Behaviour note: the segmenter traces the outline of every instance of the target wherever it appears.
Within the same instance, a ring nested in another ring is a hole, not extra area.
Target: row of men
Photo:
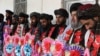
[[[84,47],[88,47],[88,48],[92,49],[92,55],[98,55],[96,54],[99,50],[98,51],[99,47],[99,35],[97,35],[95,34],[100,32],[98,28],[99,28],[98,24],[99,20],[99,13],[98,13],[99,11],[94,8],[98,5],[96,5],[96,6],[92,4],[85,4],[85,5],[78,3],[74,3],[76,4],[72,4],[72,6],[70,8],[70,13],[72,18],[71,21],[71,26],[67,25],[66,26],[66,21],[69,16],[68,12],[64,9],[60,8],[62,9],[56,9],[54,12],[54,13],[56,17],[56,24],[54,25],[50,22],[53,20],[53,16],[48,14],[44,13],[41,14],[36,12],[32,12],[30,15],[30,17],[31,23],[29,28],[28,15],[24,13],[20,13],[17,17],[17,15],[13,15],[13,12],[12,12],[8,10],[6,10],[6,24],[3,20],[4,18],[3,14],[0,14],[0,40],[3,41],[3,34],[7,31],[3,28],[5,25],[9,25],[11,30],[7,34],[14,35],[18,34],[19,36],[23,36],[28,32],[32,33],[31,34],[36,36],[35,41],[39,40],[41,41],[46,37],[50,37],[54,39],[58,39],[57,38],[62,40],[69,44],[73,44],[72,43],[80,45]],[[81,27],[80,25],[81,22]]]

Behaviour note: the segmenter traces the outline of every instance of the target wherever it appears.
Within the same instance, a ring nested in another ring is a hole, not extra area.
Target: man
[[[3,48],[3,38],[4,40],[3,35],[4,32],[3,31],[5,23],[4,20],[4,15],[0,13],[0,55],[2,56]]]
[[[79,3],[75,3],[73,4],[72,4],[70,8],[71,20],[71,25],[73,29],[75,29],[79,27],[80,25],[79,26],[80,22],[79,24],[77,17],[77,12],[78,8],[83,4]]]
[[[66,20],[68,17],[69,16],[67,11],[66,10],[61,8],[62,9],[57,9],[54,11],[55,17],[56,15],[56,20],[55,29],[53,33],[52,38],[55,39],[57,38],[59,34],[62,34],[64,30],[67,26],[66,25]]]
[[[19,34],[20,37],[24,36],[29,30],[29,24],[28,19],[28,15],[22,12],[19,14],[19,18],[16,31],[15,33]]]
[[[93,43],[93,47],[91,53],[92,56],[100,56],[100,46],[99,48],[100,44],[99,45],[100,41],[100,8],[99,4],[95,4],[92,9],[92,13],[93,11],[96,15],[97,14],[97,16],[95,16],[94,20],[95,20],[97,24],[96,23],[95,35],[95,39]]]
[[[39,31],[40,35],[40,40],[42,40],[46,37],[51,37],[53,30],[54,32],[54,28],[50,23],[50,19],[48,14],[43,13],[42,15],[41,13],[40,20],[40,25],[39,29],[40,33]]]
[[[73,32],[70,36],[69,44],[71,44],[72,40],[75,30],[76,30],[81,27],[81,25],[79,21],[78,23],[77,12],[78,8],[83,5],[80,3],[73,3],[70,8],[71,20],[71,24],[72,32]]]
[[[4,28],[4,37],[7,37],[5,36],[10,35],[11,31],[12,18],[13,12],[9,10],[6,10],[6,22]]]
[[[31,24],[30,25],[30,32],[33,36],[34,33],[35,35],[38,30],[39,21],[40,13],[36,12],[32,12],[30,15]]]
[[[17,27],[19,17],[17,16],[19,15],[13,15],[12,18],[11,30],[11,31],[10,35],[14,35],[15,32]]]
[[[6,23],[7,25],[11,25],[12,21],[12,18],[13,12],[9,10],[6,10]]]
[[[81,23],[83,25],[82,28],[81,28],[77,30],[76,31],[74,35],[73,42],[75,44],[81,45],[82,46],[86,48],[86,47],[91,48],[94,38],[94,34],[96,26],[96,22],[95,17],[96,19],[98,15],[95,13],[91,11],[93,10],[91,10],[93,6],[92,4],[85,4],[87,5],[80,6],[78,10],[77,17],[78,15],[78,19]]]

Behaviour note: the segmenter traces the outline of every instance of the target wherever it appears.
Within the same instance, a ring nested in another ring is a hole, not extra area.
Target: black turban
[[[14,14],[13,16],[17,21],[19,19],[18,15]]]
[[[56,15],[60,15],[64,17],[68,18],[68,16],[69,16],[67,11],[66,10],[61,8],[62,9],[58,9],[54,11],[55,16]]]
[[[29,16],[26,14],[22,12],[19,14],[19,18],[20,17],[28,18]]]
[[[82,4],[80,3],[75,3],[71,5],[70,9],[70,13],[73,11],[77,11],[80,6],[82,6]]]
[[[6,14],[7,13],[11,15],[13,15],[13,12],[10,10],[6,10]]]
[[[49,19],[52,20],[53,20],[53,16],[51,15],[49,15]]]
[[[30,14],[30,18],[34,17],[38,19],[39,19],[40,15],[41,14],[37,12],[33,12]]]
[[[40,19],[43,19],[50,20],[49,17],[49,15],[45,13],[43,13],[40,15]]]

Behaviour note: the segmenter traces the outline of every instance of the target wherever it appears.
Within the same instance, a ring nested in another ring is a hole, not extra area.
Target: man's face
[[[19,17],[19,22],[22,23],[23,22],[25,18],[23,17]]]
[[[10,16],[8,15],[10,14],[6,13],[6,17]]]
[[[95,25],[95,21],[91,19],[87,19],[89,20],[80,20],[81,24],[85,26],[86,29],[92,29]]]
[[[77,27],[78,25],[78,24],[77,20],[78,22],[77,17],[77,11],[72,11],[71,14],[72,20],[71,18],[71,23],[72,27]]]
[[[35,24],[37,20],[36,19],[35,17],[31,17],[30,21],[31,19],[31,24]]]
[[[62,24],[65,20],[65,18],[64,17],[60,15],[56,15],[56,24],[58,25]]]
[[[44,28],[48,25],[48,21],[45,19],[40,19],[40,23]]]

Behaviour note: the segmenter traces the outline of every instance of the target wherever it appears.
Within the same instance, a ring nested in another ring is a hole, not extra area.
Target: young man
[[[66,10],[61,8],[62,9],[57,9],[54,11],[55,17],[56,15],[56,20],[55,29],[53,33],[52,38],[55,39],[57,38],[59,34],[62,34],[64,30],[67,26],[66,25],[66,20],[68,17],[69,16],[67,11]]]
[[[6,22],[4,28],[4,37],[6,37],[6,35],[10,35],[11,31],[12,18],[13,12],[9,10],[6,10]]]
[[[28,15],[24,13],[20,13],[19,16],[19,20],[17,26],[16,32],[14,33],[19,34],[20,37],[24,36],[29,30],[29,24],[28,19]]]
[[[53,30],[54,32],[54,28],[50,23],[50,19],[48,14],[43,13],[42,15],[41,13],[40,20],[40,25],[39,29],[40,33],[39,31],[40,35],[40,40],[42,40],[46,37],[51,37]]]
[[[9,10],[6,10],[6,23],[7,25],[11,25],[12,21],[12,18],[13,12]]]
[[[93,45],[92,51],[91,52],[91,56],[100,56],[100,47],[98,46],[100,46],[99,42],[100,44],[100,8],[99,4],[95,4],[93,7],[91,12],[95,12],[94,13],[98,15],[96,16],[95,16],[94,20],[95,20],[97,24],[96,23],[95,35],[95,39],[92,45]]]
[[[12,18],[11,30],[11,31],[10,35],[14,35],[15,32],[17,27],[19,17],[17,16],[19,15],[13,15]]]
[[[30,32],[33,36],[34,33],[35,35],[38,30],[39,21],[40,13],[36,12],[32,12],[30,15],[31,24],[30,25]]]

